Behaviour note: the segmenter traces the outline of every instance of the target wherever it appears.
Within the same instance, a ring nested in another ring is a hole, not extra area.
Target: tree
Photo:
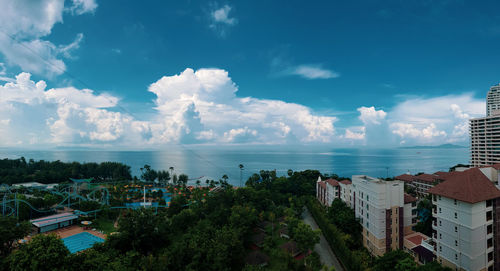
[[[45,235],[43,234],[39,234],[32,238],[29,243],[20,247],[20,249],[11,254],[8,259],[11,270],[65,270],[66,259],[69,254],[69,251],[60,239],[54,234]]]
[[[287,174],[290,178],[293,174],[293,170],[292,169],[288,169]]]
[[[31,229],[31,226],[29,222],[18,222],[16,218],[4,216],[0,216],[0,256],[7,256],[11,252],[16,241],[28,235]]]
[[[144,168],[141,168],[141,173],[142,171],[141,178],[147,182],[154,182],[157,177],[158,177],[158,173],[154,170],[150,168],[152,167],[148,165],[144,165]]]
[[[180,174],[178,179],[178,183],[184,185],[186,185],[188,181],[188,176],[185,174]]]
[[[373,268],[374,271],[380,271],[395,270],[394,268],[399,264],[397,263],[403,262],[401,266],[402,267],[406,267],[407,261],[406,259],[411,259],[409,260],[413,261],[413,259],[411,255],[401,250],[395,250],[388,252],[383,256],[376,259],[375,264]],[[402,269],[397,269],[400,270]]]
[[[294,240],[296,241],[299,248],[301,251],[306,252],[313,249],[315,244],[319,242],[319,231],[313,231],[310,226],[300,221],[297,226],[292,231],[292,235]]]
[[[398,261],[394,269],[396,271],[415,271],[417,270],[417,266],[415,262],[412,258],[407,257],[402,260]]]

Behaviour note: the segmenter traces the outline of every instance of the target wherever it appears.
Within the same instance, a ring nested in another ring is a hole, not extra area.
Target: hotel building
[[[454,172],[448,175],[445,181],[428,190],[432,194],[433,212],[433,238],[435,242],[435,251],[438,262],[455,270],[500,270],[500,223],[499,219],[500,211],[499,203],[500,191],[488,177],[478,168],[474,168],[461,172]]]
[[[320,178],[319,176],[316,184],[316,188],[317,198],[320,202],[321,203],[326,206],[330,206],[334,199],[339,198],[340,198],[340,186],[338,181],[333,179],[328,179],[324,181],[321,180],[321,176]]]

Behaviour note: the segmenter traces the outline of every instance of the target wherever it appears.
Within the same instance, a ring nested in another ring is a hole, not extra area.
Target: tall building
[[[352,185],[351,189],[352,199],[352,208],[354,208],[356,217],[359,218],[363,228],[362,236],[364,245],[374,256],[381,256],[390,250],[403,249],[405,229],[405,221],[414,221],[411,216],[415,207],[412,200],[407,198],[407,208],[405,208],[404,183],[401,181],[386,181],[362,175],[354,175],[352,178]],[[405,215],[405,209],[411,214]]]
[[[472,167],[478,167],[493,164],[500,163],[500,84],[491,87],[487,95],[487,103],[486,107],[487,115],[486,117],[472,119],[469,121],[469,125],[471,148],[471,158],[470,162]]]
[[[486,107],[487,116],[498,115],[500,114],[500,84],[494,86],[492,86],[489,91],[487,95],[487,109]]]
[[[435,243],[435,250],[438,262],[455,270],[467,270],[471,271],[488,270],[500,270],[500,222],[499,218],[500,212],[500,191],[481,169],[473,168],[462,172],[454,172],[445,177],[445,181],[435,186],[427,191],[432,194],[433,212],[432,230]]]

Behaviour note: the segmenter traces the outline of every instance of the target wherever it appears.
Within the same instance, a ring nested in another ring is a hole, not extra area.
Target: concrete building
[[[340,198],[347,206],[352,208],[352,197],[351,192],[352,182],[348,180],[343,180],[339,182],[340,190]]]
[[[417,221],[417,199],[405,193],[404,196],[404,213],[403,217],[404,233],[405,236],[413,233],[413,227],[416,225]]]
[[[319,176],[316,184],[316,188],[317,198],[322,204],[327,206],[331,206],[331,204],[335,198],[340,198],[340,189],[339,182],[336,180],[332,179],[328,179],[324,181],[321,180],[321,176],[320,178]]]
[[[471,161],[470,159],[471,166],[476,167],[500,163],[500,84],[491,87],[487,95],[486,111],[487,113],[486,117],[470,119],[469,124],[471,151]]]
[[[467,270],[471,271],[482,270],[500,270],[500,223],[499,219],[500,211],[500,190],[496,188],[493,182],[478,168],[474,168],[461,172],[454,172],[448,175],[445,181],[428,190],[433,196],[433,220],[432,225],[435,244],[435,251],[438,262],[455,270]]]
[[[362,233],[364,246],[375,256],[382,256],[388,251],[398,249],[403,249],[404,233],[404,183],[401,181],[386,181],[362,175],[354,175],[352,178],[352,185],[351,189],[353,200],[353,206],[356,217],[360,219],[363,229]]]
[[[486,109],[487,116],[498,115],[500,115],[500,84],[497,85],[493,86],[492,86],[488,92],[487,96],[487,100]]]
[[[405,182],[407,186],[414,188],[416,193],[418,197],[424,197],[428,195],[427,191],[435,185],[443,181],[445,176],[446,172],[437,172],[433,174],[425,174],[427,173],[416,175],[405,174],[394,177],[396,180],[400,180]]]

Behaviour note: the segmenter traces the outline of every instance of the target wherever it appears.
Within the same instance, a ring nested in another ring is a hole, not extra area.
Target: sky
[[[154,148],[177,144],[226,145],[268,144],[277,145],[325,145],[335,147],[397,147],[402,146],[451,144],[468,145],[468,119],[485,115],[485,97],[490,86],[500,83],[500,26],[499,3],[494,1],[227,1],[194,1],[0,0],[2,11],[0,18],[0,147],[46,148],[59,147],[98,147],[127,149]]]

